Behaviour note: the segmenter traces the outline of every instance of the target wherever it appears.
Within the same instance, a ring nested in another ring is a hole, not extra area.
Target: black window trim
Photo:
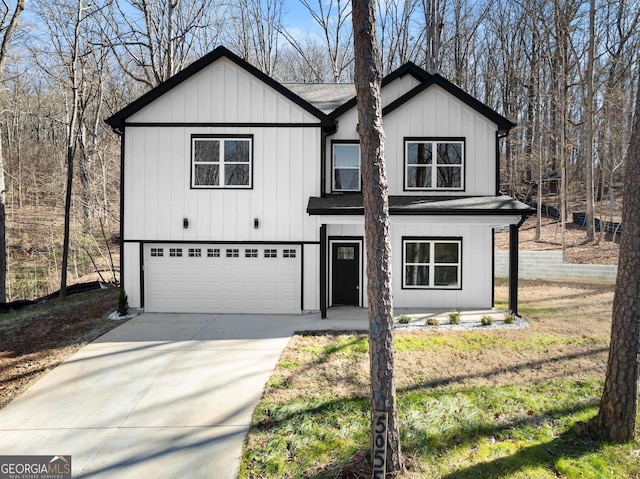
[[[190,173],[190,190],[252,190],[254,182],[254,134],[220,134],[212,133],[210,134],[190,134],[190,155],[189,159]],[[250,181],[248,186],[241,186],[237,185],[229,186],[224,185],[216,186],[207,185],[205,186],[194,186],[194,141],[198,139],[225,140],[234,140],[232,139],[246,140],[250,140]]]
[[[453,192],[466,192],[466,186],[467,159],[466,148],[466,137],[441,137],[435,136],[415,137],[404,137],[402,146],[403,150],[403,160],[402,164],[403,178],[403,191],[408,192],[432,193]],[[453,143],[458,142],[462,143],[461,188],[407,188],[407,144],[413,142],[439,142],[444,143],[449,142]]]
[[[434,291],[438,290],[445,291],[459,291],[463,289],[463,238],[459,236],[403,236],[401,239],[401,252],[402,256],[401,273],[401,290],[422,291]],[[459,245],[459,284],[455,287],[429,286],[407,286],[405,283],[405,276],[406,254],[405,244],[408,242],[418,242],[416,241],[425,242],[457,242]]]
[[[333,193],[356,193],[362,191],[361,161],[359,161],[359,189],[355,190],[348,190],[338,189],[340,190],[334,188],[335,172],[335,160],[334,145],[357,145],[360,149],[360,144],[358,139],[342,139],[340,140],[332,140],[330,150],[330,191]]]

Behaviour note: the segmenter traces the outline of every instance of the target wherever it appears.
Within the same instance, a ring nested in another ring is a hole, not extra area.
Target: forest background
[[[40,297],[60,288],[65,225],[65,205],[69,214],[69,261],[66,270],[69,284],[95,279],[116,284],[119,280],[120,138],[103,120],[219,45],[223,45],[280,82],[352,82],[354,68],[350,2],[342,0],[235,0],[231,3],[212,0],[5,0],[0,4],[0,33],[6,33],[17,7],[25,6],[6,52],[6,62],[0,82],[0,170],[5,174],[2,194],[6,207],[7,248],[7,301]],[[501,143],[501,191],[527,201],[552,206],[560,210],[557,247],[566,248],[571,212],[586,212],[587,226],[580,230],[581,241],[593,248],[607,240],[594,226],[594,219],[619,220],[623,167],[630,136],[640,61],[640,3],[635,0],[379,0],[378,5],[378,32],[384,75],[410,60],[432,73],[438,73],[518,124]],[[531,225],[533,240],[540,239],[542,220],[540,213]],[[69,170],[74,180],[70,196],[66,193]]]

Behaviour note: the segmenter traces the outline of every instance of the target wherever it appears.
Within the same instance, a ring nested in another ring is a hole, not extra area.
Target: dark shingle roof
[[[389,211],[391,215],[529,215],[535,213],[535,209],[509,196],[444,197],[422,196],[389,196]],[[334,194],[323,197],[311,197],[308,204],[307,211],[310,215],[362,215],[364,211],[362,194]]]

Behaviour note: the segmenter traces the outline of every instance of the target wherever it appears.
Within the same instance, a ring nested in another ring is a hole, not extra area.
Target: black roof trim
[[[325,114],[314,106],[288,89],[283,85],[264,73],[223,46],[219,46],[156,87],[152,89],[107,119],[105,120],[113,129],[123,129],[126,119],[206,67],[223,57],[227,58],[296,104],[321,120],[323,126],[331,126],[335,123]]]
[[[434,74],[428,79],[408,92],[386,106],[383,110],[383,116],[390,113],[411,99],[434,84],[439,86],[498,125],[500,131],[508,131],[516,125],[506,118],[472,96],[445,78],[438,74]]]
[[[447,197],[419,196],[389,196],[389,214],[394,215],[410,215],[429,216],[448,215],[452,216],[469,215],[491,216],[496,215],[516,215],[527,216],[535,213],[535,209],[509,196],[503,195],[499,196]],[[312,215],[351,215],[358,216],[364,214],[363,199],[362,194],[355,193],[351,194],[335,194],[324,197],[310,197],[306,213]]]
[[[508,131],[516,125],[512,122],[488,106],[478,100],[445,78],[438,74],[430,74],[413,63],[408,62],[396,70],[385,77],[382,82],[383,87],[395,80],[409,74],[421,82],[421,83],[408,92],[386,106],[383,110],[383,116],[393,111],[431,86],[435,84],[439,86],[498,125],[500,131]],[[354,97],[332,112],[329,116],[335,119],[356,106],[356,97]]]
[[[431,75],[416,65],[412,62],[408,62],[383,78],[381,85],[383,87],[395,80],[400,78],[408,74],[411,75],[419,81],[422,82],[429,80]],[[347,111],[356,106],[356,97],[354,97],[332,112],[331,112],[329,116],[335,119]]]

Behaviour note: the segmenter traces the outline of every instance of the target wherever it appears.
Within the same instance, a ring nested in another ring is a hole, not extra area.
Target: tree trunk
[[[376,42],[375,21],[375,0],[354,0],[352,13],[353,19],[355,66],[355,75],[361,156],[361,162],[367,261],[367,288],[369,307],[369,339],[371,382],[371,424],[373,477],[384,477],[385,471],[379,467],[386,462],[386,473],[394,475],[402,469],[402,461],[396,399],[394,370],[393,310],[391,288],[391,263],[390,226],[388,202],[388,190],[384,154],[384,134],[382,122],[380,58]],[[375,431],[386,430],[386,455],[379,441],[380,437]],[[386,421],[383,428],[378,419],[385,417]]]
[[[598,414],[596,418],[596,426],[600,433],[608,439],[617,442],[625,442],[633,439],[635,435],[636,419],[638,404],[638,364],[640,349],[640,304],[637,300],[640,296],[640,201],[638,197],[638,186],[640,182],[640,97],[636,97],[635,118],[626,162],[625,191],[622,219],[624,230],[621,241],[618,271],[613,307],[610,348],[604,389]]]
[[[595,242],[594,186],[593,172],[594,168],[594,82],[593,73],[595,50],[595,0],[590,0],[589,27],[589,42],[587,66],[585,75],[586,89],[584,111],[586,120],[585,137],[585,183],[586,205],[586,242]]]
[[[6,292],[7,280],[7,265],[6,232],[6,190],[4,168],[4,159],[2,147],[2,139],[0,136],[0,303],[6,302],[7,298]],[[26,0],[18,0],[9,24],[4,29],[4,34],[0,46],[0,80],[4,80],[3,74],[6,63],[9,43],[18,26],[18,21],[21,14],[25,7]]]
[[[74,164],[77,142],[77,127],[79,103],[79,67],[77,63],[79,56],[79,49],[80,29],[82,17],[82,0],[79,0],[78,5],[77,14],[74,27],[74,42],[71,53],[72,57],[67,67],[69,75],[70,85],[72,96],[71,110],[69,113],[69,123],[67,129],[66,162],[67,170],[67,177],[64,216],[64,227],[63,246],[61,266],[61,277],[59,298],[63,300],[66,298],[67,282],[67,269],[69,253],[72,191],[73,189]]]

